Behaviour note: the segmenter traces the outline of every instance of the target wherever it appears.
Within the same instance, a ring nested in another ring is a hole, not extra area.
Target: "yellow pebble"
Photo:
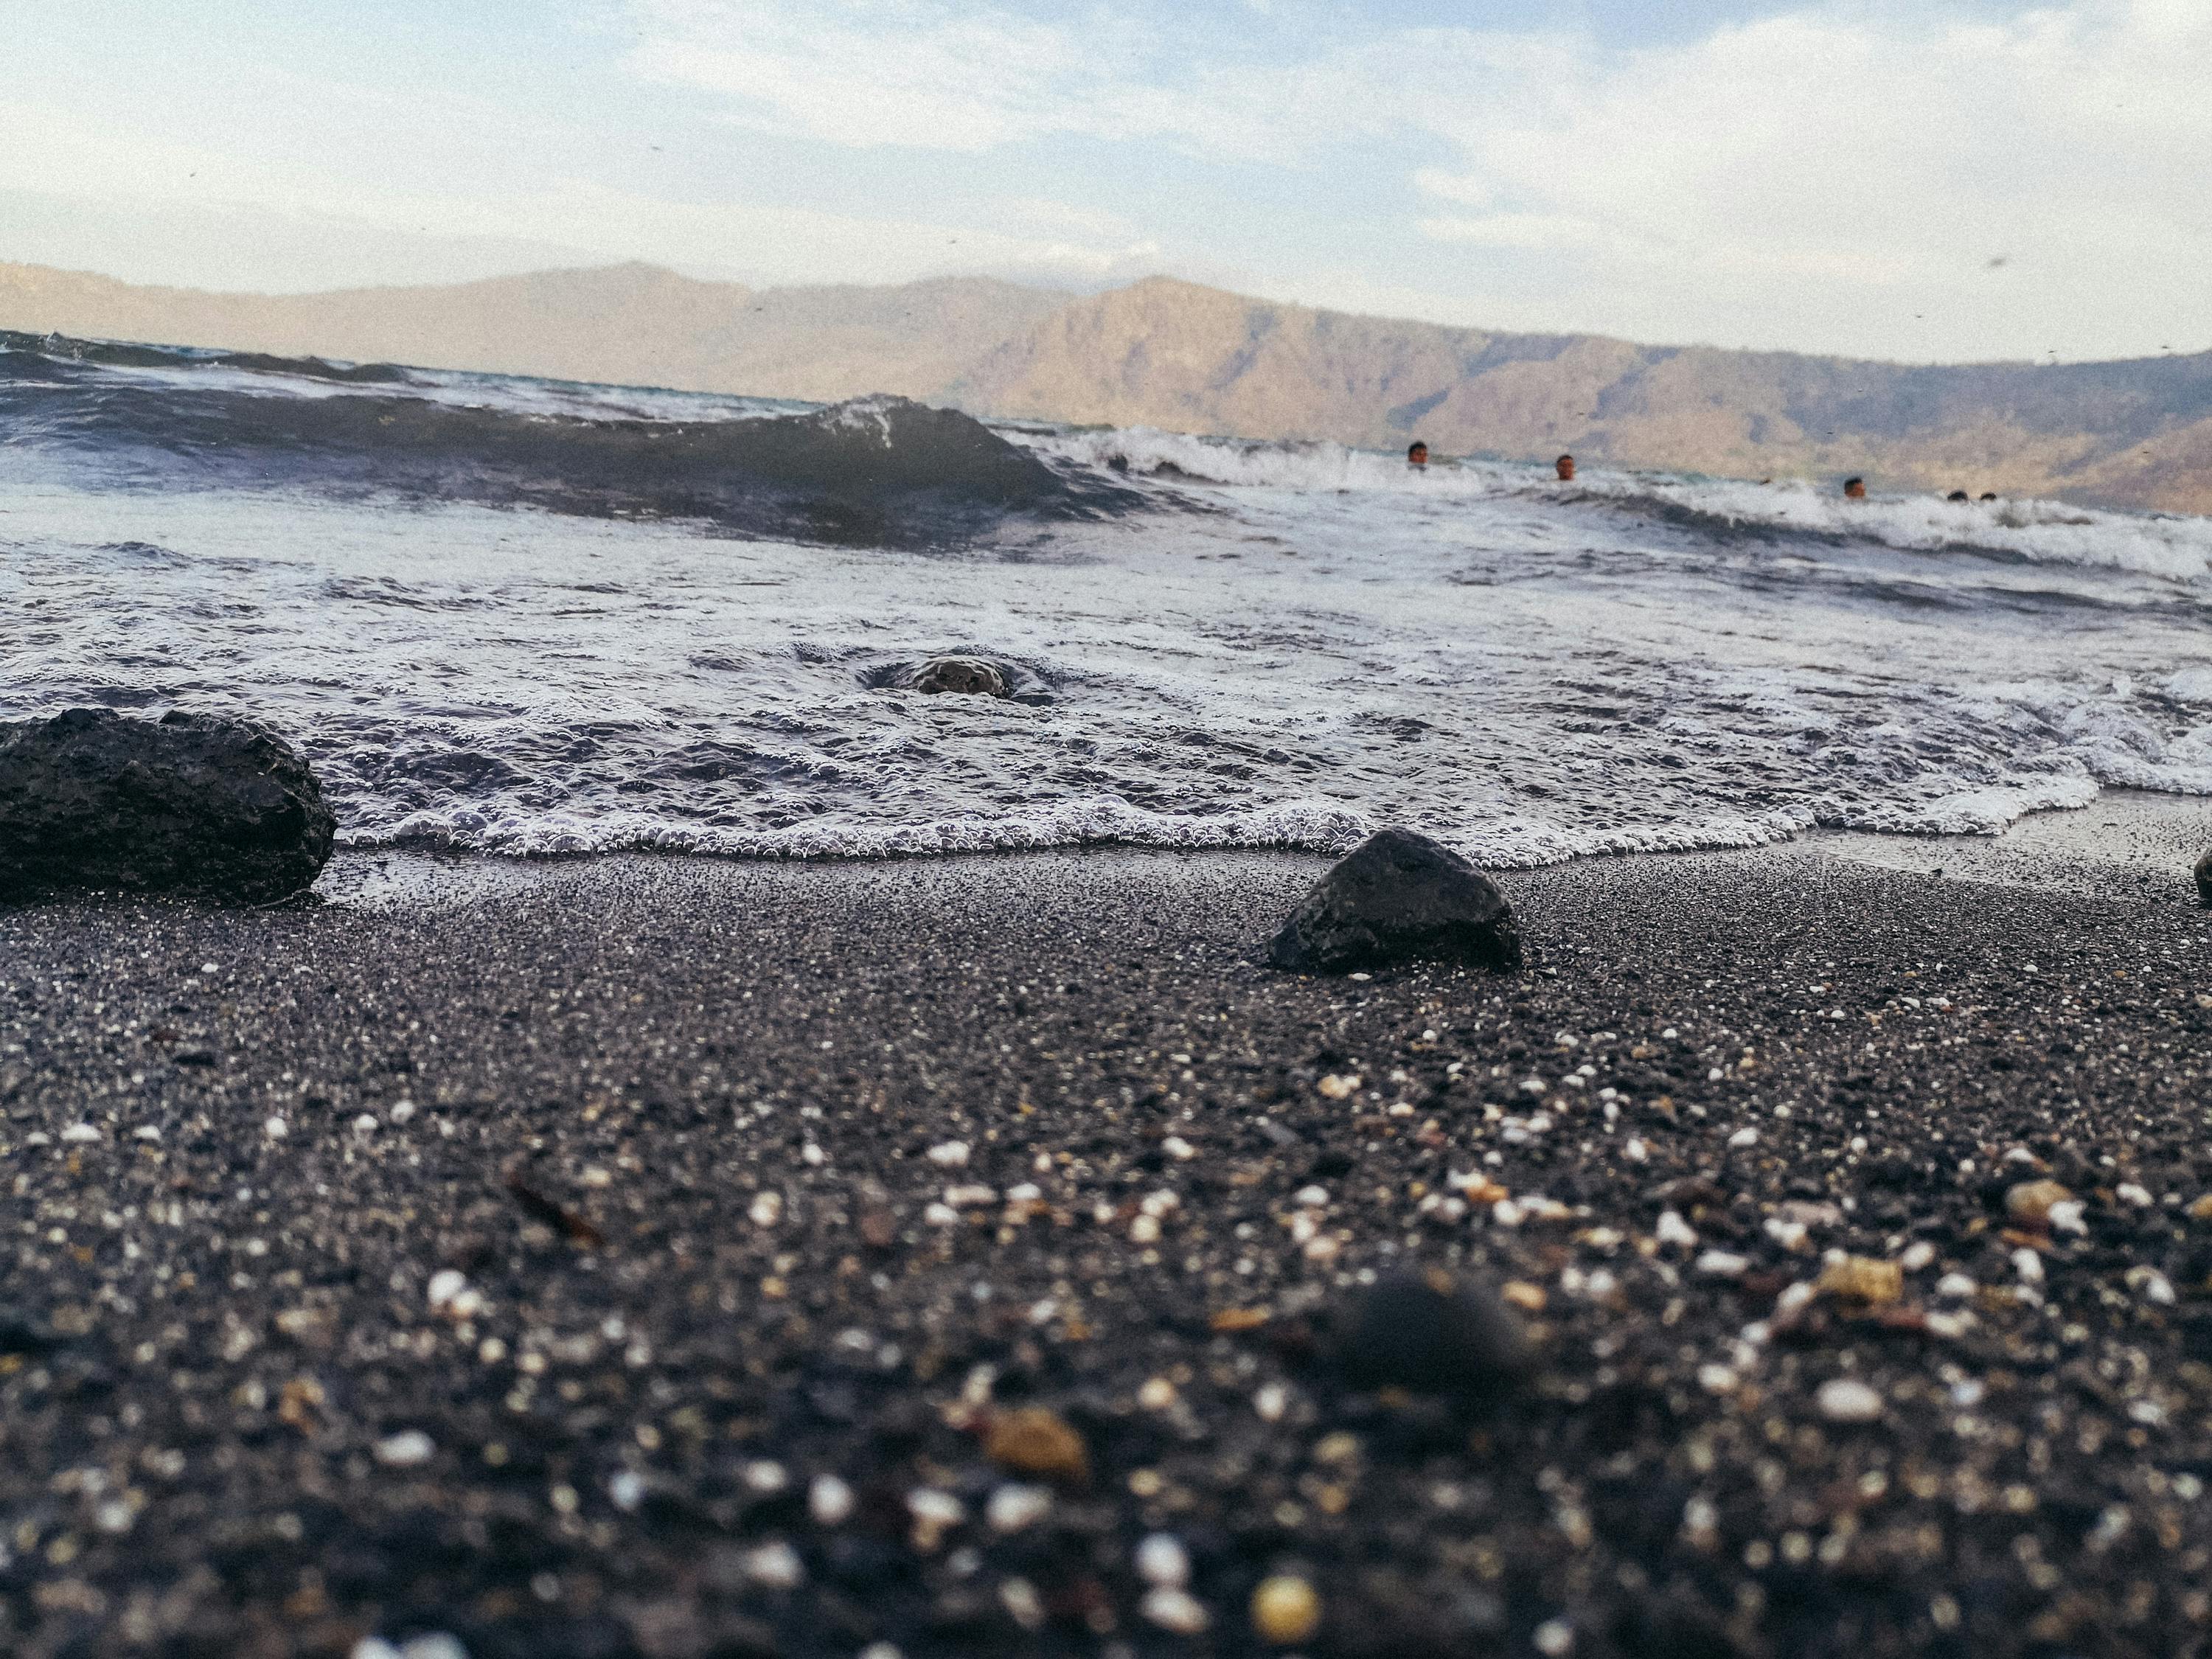
[[[1873,1305],[1884,1305],[1899,1301],[1903,1290],[1902,1267],[1897,1262],[1863,1257],[1848,1257],[1828,1265],[1819,1279],[1817,1288],[1831,1295]]]
[[[1320,1626],[1322,1612],[1321,1600],[1313,1587],[1302,1578],[1284,1574],[1266,1578],[1255,1588],[1251,1601],[1251,1618],[1255,1630],[1267,1643],[1284,1646],[1299,1644],[1310,1639]]]
[[[1526,1281],[1512,1280],[1506,1283],[1501,1287],[1501,1293],[1504,1299],[1516,1307],[1531,1313],[1543,1311],[1547,1302],[1546,1293],[1541,1286]]]
[[[2073,1194],[2060,1182],[2045,1179],[2016,1184],[2005,1194],[2005,1206],[2008,1216],[2016,1221],[2038,1228],[2048,1226],[2054,1206],[2072,1200]]]

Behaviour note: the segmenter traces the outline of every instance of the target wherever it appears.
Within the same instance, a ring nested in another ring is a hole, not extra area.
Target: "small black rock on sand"
[[[15,1659],[446,1653],[489,1659],[1056,1655],[1569,1656],[2173,1655],[2203,1651],[2212,1620],[2211,920],[2178,893],[2133,902],[1869,871],[1806,850],[1591,864],[1509,878],[1525,969],[1402,964],[1368,982],[1273,969],[1255,958],[1325,866],[1306,858],[1093,854],[816,869],[628,859],[500,872],[341,856],[316,907],[258,911],[115,899],[0,909],[0,1170],[8,1226],[0,1334],[0,1649]]]

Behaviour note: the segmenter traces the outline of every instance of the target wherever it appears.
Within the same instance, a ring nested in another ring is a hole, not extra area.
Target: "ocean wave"
[[[2094,509],[2044,499],[1957,502],[1932,495],[1886,495],[1850,501],[1833,488],[1798,479],[1759,483],[1587,467],[1573,483],[1559,482],[1546,467],[1484,460],[1441,461],[1414,470],[1397,456],[1320,441],[1268,441],[1189,435],[1139,428],[1084,429],[1036,439],[1041,448],[1097,469],[1176,483],[1318,493],[1367,493],[1449,502],[1499,501],[1561,516],[1592,512],[1642,519],[1715,546],[1806,550],[1859,544],[1910,553],[2118,570],[2193,585],[2212,581],[2212,520]]]
[[[0,354],[0,412],[13,445],[51,451],[121,476],[154,471],[169,483],[360,490],[610,518],[683,518],[744,533],[854,545],[930,545],[978,535],[1010,512],[1046,518],[1108,517],[1142,504],[1126,487],[1052,465],[966,415],[896,398],[873,397],[807,412],[729,415],[690,420],[514,408],[485,389],[485,402],[457,400],[452,386],[392,386],[382,371],[235,354],[191,354],[74,342],[59,356],[49,341]],[[107,371],[154,368],[267,372],[270,386],[115,374]],[[332,396],[305,380],[345,382],[348,395]]]
[[[891,398],[803,410],[755,400],[410,370],[400,386],[224,363],[124,365],[0,352],[0,586],[16,623],[0,657],[0,717],[75,705],[218,708],[274,722],[313,760],[348,843],[532,855],[654,848],[732,856],[870,858],[1086,844],[1339,850],[1382,823],[1414,824],[1501,868],[1598,854],[1753,846],[1821,828],[1990,834],[2027,812],[2082,806],[2112,787],[2212,796],[2212,682],[2203,660],[2206,525],[2029,503],[1841,502],[1810,488],[1596,472],[1565,486],[1528,467],[1476,462],[1411,473],[1397,458],[1340,448],[986,422]],[[987,664],[966,690],[920,667],[945,655]]]
[[[356,386],[401,386],[413,383],[415,377],[400,366],[385,363],[355,363],[310,356],[288,356],[264,353],[146,344],[74,337],[54,333],[41,336],[0,328],[0,352],[62,364],[82,364],[102,368],[171,370],[183,372],[224,370]]]
[[[1613,478],[1601,476],[1570,485],[1522,485],[1517,493],[1552,495],[1661,520],[1687,532],[1723,541],[1759,538],[1778,546],[1795,542],[1873,544],[1901,551],[2124,571],[2193,584],[2212,579],[2212,520],[2095,510],[2045,500],[1955,502],[1931,495],[1875,497],[1859,501],[1797,480],[1768,484],[1707,479]]]

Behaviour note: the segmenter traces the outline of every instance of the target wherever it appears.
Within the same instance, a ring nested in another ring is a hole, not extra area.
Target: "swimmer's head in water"
[[[1424,442],[1417,441],[1409,446],[1407,454],[1407,459],[1409,465],[1419,467],[1425,466],[1429,459],[1429,447]]]
[[[1985,492],[1978,498],[1983,502],[1995,502],[1998,498],[1995,492]]]
[[[1848,499],[1863,499],[1867,494],[1864,482],[1862,477],[1854,477],[1846,480],[1844,488],[1844,493]]]
[[[1572,454],[1560,454],[1555,461],[1555,468],[1559,479],[1565,481],[1572,481],[1576,475],[1576,462]]]
[[[1969,501],[1970,497],[1965,490],[1954,490],[1948,494],[1946,500],[1954,502],[1965,502]]]

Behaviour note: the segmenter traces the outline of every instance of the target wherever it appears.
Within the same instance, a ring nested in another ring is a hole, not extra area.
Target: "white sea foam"
[[[0,602],[18,622],[0,661],[0,717],[78,703],[230,708],[271,720],[314,758],[349,846],[428,845],[520,856],[651,848],[749,857],[888,857],[1090,844],[1340,850],[1384,823],[1423,827],[1498,867],[1601,854],[1759,845],[1819,827],[1987,834],[2027,812],[2082,806],[2108,786],[2212,795],[2212,672],[2203,666],[2212,524],[2029,502],[1842,501],[1820,489],[1590,471],[1568,486],[1535,468],[1477,462],[1412,472],[1393,455],[1139,432],[1003,427],[1077,485],[1080,513],[975,518],[957,544],[871,544],[865,514],[805,543],[594,497],[571,476],[504,503],[398,488],[378,467],[376,411],[349,426],[343,466],[289,456],[281,489],[227,472],[219,445],[180,459],[142,439],[191,406],[196,390],[457,404],[520,418],[664,422],[694,432],[787,405],[423,372],[404,386],[301,382],[264,368],[171,366],[80,374],[49,410],[29,392],[0,465]],[[951,651],[999,662],[1017,693],[1006,702],[902,690],[915,662]],[[127,453],[87,445],[68,397],[95,397],[107,414],[152,388]],[[520,468],[535,454],[496,419],[459,426]],[[831,418],[899,447],[888,405],[859,404]]]
[[[1140,428],[1112,428],[1036,436],[1039,448],[1095,467],[1124,466],[1134,476],[1249,489],[1363,493],[1441,501],[1511,498],[1535,510],[1567,514],[1594,507],[1636,514],[1716,537],[1771,536],[1777,544],[1859,542],[1912,552],[1951,553],[2118,569],[2191,582],[2212,579],[2212,520],[2109,512],[2039,499],[1955,502],[1934,495],[1890,495],[1851,501],[1832,486],[1790,478],[1767,483],[1583,467],[1574,483],[1559,483],[1550,468],[1476,459],[1437,461],[1417,470],[1395,456],[1322,442],[1290,443],[1195,436]]]

